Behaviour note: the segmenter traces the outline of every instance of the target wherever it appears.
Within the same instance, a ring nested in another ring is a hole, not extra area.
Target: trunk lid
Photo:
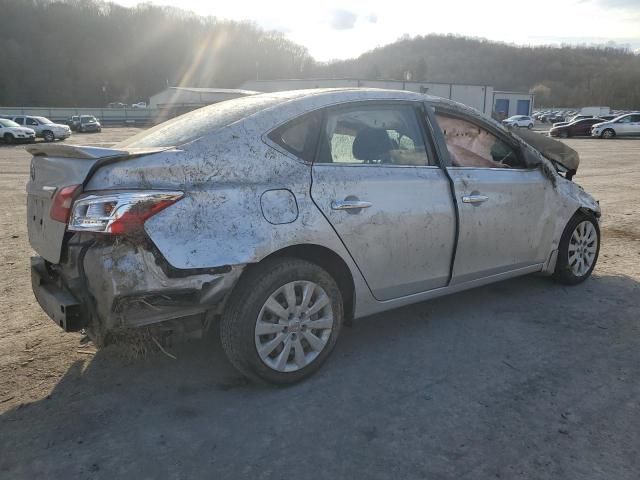
[[[62,187],[84,184],[99,165],[107,161],[119,161],[124,159],[157,152],[167,149],[116,149],[57,144],[28,146],[26,150],[33,155],[30,168],[30,178],[27,184],[27,221],[29,241],[33,249],[46,260],[53,263],[59,263],[67,224],[52,219],[49,214],[56,192]]]

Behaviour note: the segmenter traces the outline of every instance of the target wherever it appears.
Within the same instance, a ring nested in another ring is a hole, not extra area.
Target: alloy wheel
[[[598,247],[598,236],[595,228],[591,222],[587,221],[583,221],[576,226],[569,242],[568,250],[568,263],[574,275],[580,277],[589,272],[595,260]]]
[[[268,297],[257,318],[255,329],[255,344],[257,352],[262,362],[271,369],[282,372],[293,372],[301,369],[313,362],[326,346],[333,330],[334,318],[331,299],[322,287],[312,281],[294,281],[286,284],[279,288]]]

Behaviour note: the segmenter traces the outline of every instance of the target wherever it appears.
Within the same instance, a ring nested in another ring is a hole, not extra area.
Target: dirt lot
[[[298,478],[607,479],[637,479],[640,475],[640,283],[640,140],[568,140],[581,154],[583,163],[576,180],[602,201],[603,248],[592,280],[570,289],[533,275],[362,319],[344,332],[333,356],[315,378],[289,389],[270,389],[246,384],[227,363],[217,340],[197,341],[171,349],[177,361],[158,353],[138,361],[125,360],[110,348],[94,354],[81,343],[81,334],[65,334],[43,314],[32,297],[28,267],[30,253],[25,228],[25,186],[30,158],[21,146],[0,146],[0,467],[0,478]],[[71,142],[104,145],[133,134],[134,129],[107,129],[101,134],[72,136]]]

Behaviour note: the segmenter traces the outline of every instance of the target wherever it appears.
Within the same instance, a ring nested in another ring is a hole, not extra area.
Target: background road
[[[315,377],[299,385],[281,390],[247,384],[226,362],[216,336],[172,348],[176,361],[156,352],[141,360],[125,360],[113,347],[88,355],[79,334],[65,334],[45,316],[32,297],[28,268],[31,251],[26,237],[24,188],[28,175],[29,156],[21,146],[0,146],[0,479],[34,478],[266,478],[469,479],[637,479],[640,471],[640,286],[640,140],[581,140],[566,141],[580,152],[583,162],[575,180],[600,199],[603,210],[603,245],[593,278],[578,287],[564,287],[538,276],[520,278],[358,320],[352,328],[345,328],[332,357]],[[105,129],[102,134],[71,136],[69,142],[105,145],[134,134],[135,129]]]

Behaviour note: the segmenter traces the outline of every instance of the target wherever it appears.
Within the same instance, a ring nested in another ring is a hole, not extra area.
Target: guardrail
[[[19,115],[42,116],[50,119],[55,122],[65,123],[71,116],[78,115],[92,115],[98,118],[102,124],[106,126],[113,125],[113,126],[120,125],[145,126],[156,123],[161,114],[160,110],[149,108],[140,109],[130,108],[60,108],[38,107],[0,107],[0,116],[14,116]]]

